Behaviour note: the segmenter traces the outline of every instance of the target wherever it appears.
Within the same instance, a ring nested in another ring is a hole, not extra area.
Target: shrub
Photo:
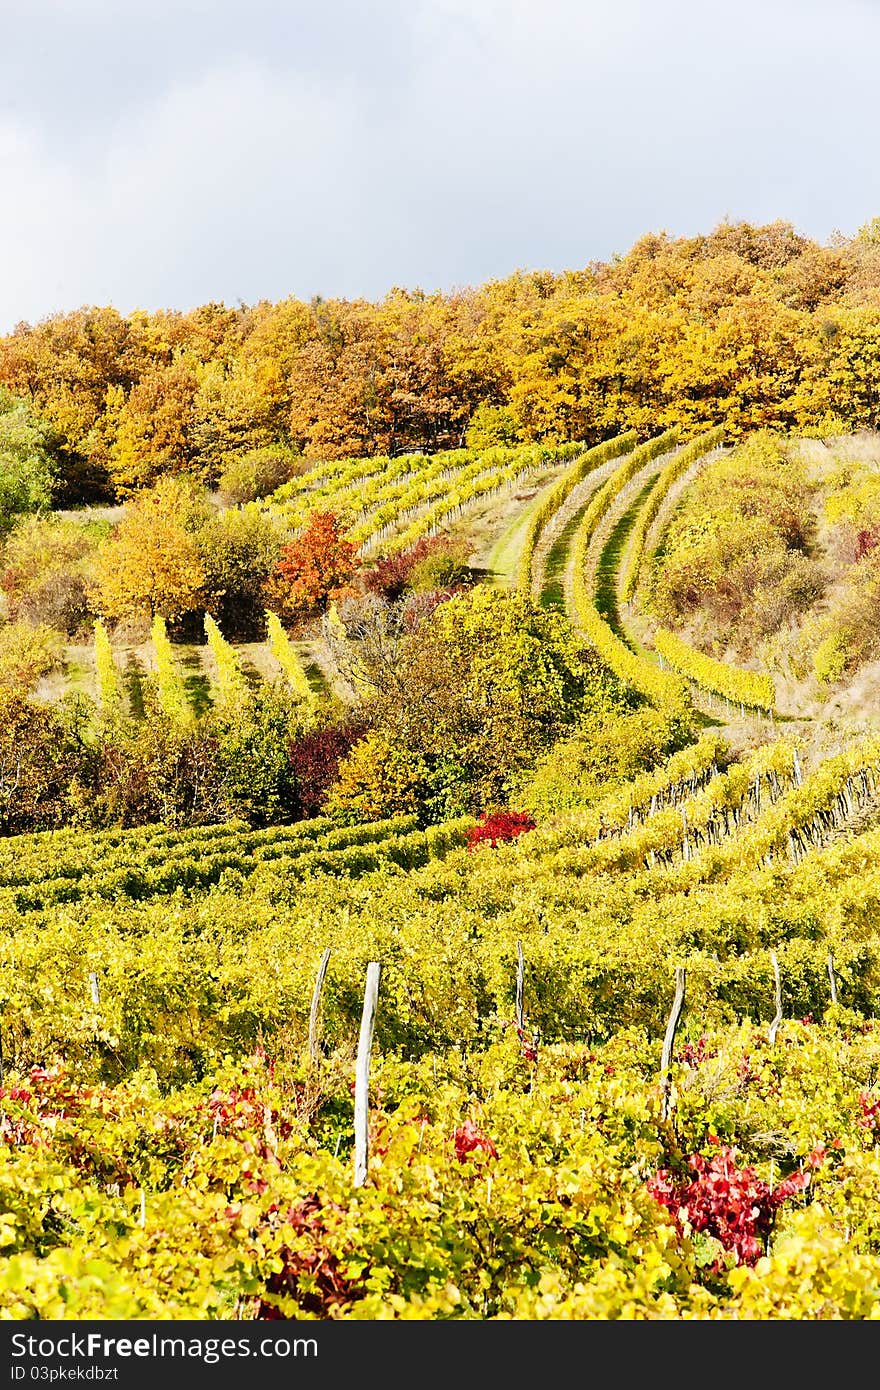
[[[218,756],[218,739],[209,724],[179,724],[157,713],[144,719],[108,728],[87,767],[80,764],[71,797],[79,804],[79,819],[93,825],[137,826],[160,821],[174,827],[208,823],[224,819],[227,813],[224,792],[224,769]]]
[[[254,827],[287,822],[295,818],[298,808],[298,781],[290,756],[290,743],[297,719],[294,699],[276,687],[263,686],[250,694],[249,698],[225,718],[213,721],[217,736],[217,759],[221,774],[224,811],[227,816],[245,819]]]
[[[831,606],[804,626],[803,645],[808,654],[812,651],[813,666],[818,681],[831,684],[848,671],[855,671],[863,662],[876,659],[880,651],[880,548],[874,548],[847,569],[842,585],[834,591]]]
[[[470,571],[465,554],[461,549],[446,542],[431,553],[427,554],[414,565],[409,576],[409,587],[416,591],[447,591],[465,584],[470,577]]]
[[[849,638],[845,632],[838,631],[830,634],[823,639],[814,650],[813,659],[814,673],[817,681],[823,685],[831,685],[840,680],[846,670],[850,655]]]
[[[55,469],[49,446],[48,428],[36,415],[31,405],[0,387],[0,534],[11,529],[17,516],[47,508],[50,504],[55,477]]]
[[[443,536],[423,538],[410,547],[393,553],[381,559],[363,573],[364,588],[369,592],[379,594],[389,600],[399,599],[408,590],[420,591],[453,588],[466,582],[470,576],[470,570],[462,550]]]
[[[88,626],[91,616],[91,604],[88,584],[82,574],[57,569],[51,571],[30,586],[17,605],[18,616],[33,626],[46,625],[68,636],[75,636]]]
[[[48,515],[25,518],[20,521],[8,538],[4,547],[1,585],[7,598],[10,617],[23,619],[34,625],[45,623],[71,636],[89,625],[91,614],[89,584],[98,545],[110,531],[106,523],[85,523]]]
[[[265,584],[276,567],[283,547],[284,537],[278,523],[251,505],[239,511],[231,510],[210,517],[195,536],[204,577],[205,601],[226,635],[243,640],[259,640],[263,636],[265,624],[263,594]]]
[[[62,637],[53,629],[43,624],[35,628],[24,622],[10,623],[0,630],[0,686],[26,693],[32,690],[39,680],[55,668],[62,660],[64,647]]]
[[[228,463],[219,478],[219,489],[222,497],[228,502],[239,505],[251,502],[267,496],[304,469],[306,465],[294,452],[279,445],[252,450]]]
[[[66,811],[66,791],[76,765],[76,748],[61,718],[50,709],[29,700],[19,693],[0,688],[0,833],[8,835],[54,827],[63,823]]]
[[[471,449],[484,449],[499,445],[514,445],[520,441],[521,437],[517,420],[512,410],[508,406],[492,405],[484,402],[478,405],[471,418],[466,434],[466,446]]]
[[[429,776],[427,764],[419,754],[379,732],[367,733],[339,763],[337,775],[325,803],[326,814],[346,820],[365,821],[386,819],[398,815],[419,812],[426,793]]]
[[[477,825],[471,828],[467,836],[467,849],[472,850],[483,844],[488,843],[494,848],[500,843],[511,841],[520,835],[536,828],[536,823],[528,813],[513,811],[501,811],[485,814]]]
[[[351,724],[330,726],[304,734],[294,740],[290,746],[289,757],[295,780],[297,809],[300,817],[308,818],[319,814],[323,809],[329,789],[336,779],[340,762],[350,751],[364,732],[363,725]]]

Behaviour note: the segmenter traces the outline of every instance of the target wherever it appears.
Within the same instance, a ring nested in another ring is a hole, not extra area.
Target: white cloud
[[[616,0],[381,0],[367,8],[348,0],[324,4],[190,0],[131,0],[34,0],[30,11],[82,21],[58,36],[49,77],[31,53],[18,76],[16,105],[0,106],[0,326],[84,302],[115,302],[122,308],[312,293],[379,294],[392,284],[453,285],[504,274],[518,265],[571,266],[624,249],[647,229],[706,230],[723,216],[789,217],[817,236],[859,225],[880,209],[880,177],[873,154],[878,131],[872,67],[880,44],[880,11],[853,0],[832,9],[821,0],[744,0],[735,16],[693,0]]]
[[[306,83],[285,84],[251,67],[227,69],[173,90],[137,117],[114,126],[97,158],[61,163],[33,135],[12,122],[0,123],[0,176],[7,212],[0,225],[0,316],[5,323],[82,302],[114,302],[125,308],[159,304],[175,294],[190,303],[217,296],[260,295],[268,251],[286,246],[293,280],[297,259],[320,263],[324,219],[340,217],[347,190],[338,169],[345,164],[355,120],[346,102]]]

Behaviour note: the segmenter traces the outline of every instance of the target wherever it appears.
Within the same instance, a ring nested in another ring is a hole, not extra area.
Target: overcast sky
[[[649,229],[681,234],[710,230],[721,218],[786,219],[823,241],[837,227],[850,234],[880,211],[880,109],[876,96],[880,30],[879,0],[740,0],[736,7],[699,0],[0,0],[0,329],[83,303],[112,303],[124,310],[312,294],[379,297],[394,285],[448,289],[530,267],[562,269],[621,252]]]

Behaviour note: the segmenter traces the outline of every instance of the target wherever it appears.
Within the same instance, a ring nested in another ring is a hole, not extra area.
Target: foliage
[[[539,537],[553,515],[559,510],[578,484],[594,470],[613,459],[631,452],[637,444],[637,435],[632,432],[613,438],[586,451],[548,490],[534,511],[530,514],[519,562],[517,584],[528,591],[531,587],[533,559]]]
[[[307,817],[319,815],[325,807],[329,791],[336,780],[341,760],[350,752],[364,733],[363,726],[353,723],[331,725],[302,734],[293,740],[290,749],[290,760],[296,781],[299,814]]]
[[[298,806],[297,779],[288,754],[291,740],[300,727],[298,703],[276,687],[263,687],[236,701],[218,723],[216,757],[223,774],[223,803],[225,815],[245,820],[253,826],[282,824],[295,818]]]
[[[119,494],[126,495],[138,489],[153,486],[163,479],[183,473],[199,473],[207,480],[205,469],[198,470],[192,429],[194,400],[198,386],[196,365],[191,356],[183,354],[166,364],[156,364],[147,369],[126,396],[120,389],[110,390],[107,412],[112,438],[109,450],[108,467],[112,483]]]
[[[685,720],[674,712],[643,708],[636,710],[606,709],[585,715],[572,734],[562,739],[543,756],[518,792],[519,801],[526,809],[546,815],[574,806],[587,806],[608,795],[612,788],[632,783],[655,767],[688,740],[689,729]]]
[[[357,823],[419,812],[430,787],[430,770],[424,758],[417,752],[391,740],[383,731],[375,730],[369,732],[355,744],[339,763],[330,791],[323,804],[324,813],[332,817]]]
[[[211,483],[234,461],[256,449],[299,447],[309,459],[348,459],[369,454],[399,459],[456,447],[471,428],[476,443],[585,441],[588,446],[620,433],[678,426],[687,436],[722,424],[731,438],[766,427],[817,434],[876,428],[880,422],[874,385],[880,360],[877,296],[880,269],[874,241],[860,235],[821,247],[782,224],[726,224],[692,238],[644,236],[625,255],[572,272],[525,272],[449,295],[396,290],[380,303],[286,300],[231,308],[211,303],[186,313],[81,308],[20,329],[0,340],[0,384],[30,404],[51,431],[51,456],[67,499],[148,485],[161,474],[187,471]]]
[[[215,704],[222,710],[232,710],[244,703],[248,690],[248,686],[239,655],[230,643],[226,641],[217,624],[210,615],[206,615],[204,624],[207,641],[213,658],[215,669],[213,688]]]
[[[302,717],[305,721],[315,710],[316,700],[303,665],[300,661],[294,646],[275,613],[267,612],[266,617],[268,642],[273,655],[279,664],[291,693],[302,706]]]
[[[589,709],[623,703],[619,688],[596,663],[586,657],[566,620],[558,613],[542,610],[523,593],[479,588],[455,596],[437,608],[431,621],[407,633],[381,613],[378,627],[365,623],[352,647],[350,674],[363,694],[367,721],[390,742],[419,755],[432,769],[433,797],[448,806],[443,790],[444,778],[451,797],[467,797],[455,810],[479,810],[504,801],[508,779],[530,765]]]
[[[880,552],[872,548],[863,557],[848,567],[826,611],[809,615],[802,631],[802,645],[813,653],[813,666],[818,681],[830,683],[855,670],[866,661],[875,659],[880,651],[880,625],[878,621],[878,602],[880,598]]]
[[[95,550],[108,528],[101,523],[82,523],[52,515],[41,515],[21,519],[6,540],[3,553],[3,569],[0,585],[6,595],[10,617],[23,619],[34,625],[45,623],[73,637],[84,625],[90,614],[90,584]]]
[[[38,835],[0,844],[0,947],[4,1025],[1,1306],[9,1316],[327,1317],[604,1318],[863,1317],[876,1309],[878,1038],[871,1015],[880,972],[878,830],[792,854],[793,834],[837,826],[880,786],[876,744],[828,759],[801,776],[791,745],[769,745],[728,764],[716,735],[708,735],[588,808],[513,837],[495,853],[467,853],[473,821],[417,830],[412,817],[338,829],[326,819],[255,830],[238,823]],[[351,1188],[351,1066],[367,960],[384,962],[373,1076],[368,1184]],[[142,721],[140,736],[154,741],[148,792],[165,791],[172,820],[182,754],[197,735]],[[676,964],[687,966],[687,1008],[666,1091],[672,1115],[661,1112],[660,1050]],[[318,1063],[302,1060],[315,967],[326,945],[332,950],[323,1003],[324,1054]],[[202,729],[202,770],[242,765],[241,723]],[[535,1046],[523,1049],[512,1023],[518,944],[526,962],[524,1001]],[[784,1018],[772,1043],[766,1028],[774,1008],[772,949],[780,967]],[[256,734],[244,783],[254,786],[262,759]],[[71,733],[56,724],[46,745],[59,750]],[[828,953],[843,1003],[829,1001]],[[645,856],[665,843],[676,851],[650,867]]]
[[[591,543],[603,519],[624,487],[647,464],[673,447],[676,439],[675,432],[668,432],[629,452],[621,463],[593,495],[585,508],[574,537],[571,553],[573,610],[577,622],[590,641],[598,656],[619,679],[643,697],[676,712],[681,718],[688,705],[688,694],[683,682],[660,671],[647,659],[633,651],[613,630],[597,608],[595,601],[595,575],[587,576],[587,561]]]
[[[68,794],[72,814],[84,824],[99,827],[131,827],[160,822],[171,827],[209,824],[223,818],[227,811],[224,796],[224,769],[217,757],[217,739],[213,731],[190,720],[169,718],[158,711],[145,719],[123,723],[106,730],[88,760],[78,759]]]
[[[95,625],[94,634],[94,649],[97,704],[102,718],[107,719],[119,715],[124,707],[124,696],[122,686],[115,662],[109,636],[103,623],[99,620]]]
[[[238,505],[246,504],[265,497],[274,492],[303,468],[296,455],[276,445],[250,451],[229,461],[219,478],[219,488],[222,496],[230,503]]]
[[[816,566],[807,553],[812,534],[811,485],[781,439],[761,432],[720,460],[709,465],[691,487],[665,535],[653,574],[650,608],[666,623],[678,624],[687,616],[700,618],[708,639],[717,647],[719,632],[742,646],[778,629],[787,619],[800,612],[820,591]]]
[[[11,835],[61,824],[64,818],[66,790],[76,767],[76,744],[61,720],[52,710],[28,700],[23,694],[0,686],[0,834]]]
[[[697,1233],[704,1233],[718,1241],[723,1250],[733,1254],[738,1264],[754,1265],[765,1251],[776,1214],[785,1201],[803,1192],[810,1178],[803,1172],[793,1174],[772,1188],[752,1167],[738,1168],[735,1151],[724,1145],[708,1159],[699,1153],[691,1156],[688,1165],[694,1176],[679,1181],[667,1171],[660,1169],[648,1185],[653,1196],[685,1226]]]
[[[227,510],[209,517],[196,533],[195,539],[202,570],[206,605],[226,633],[242,640],[253,640],[263,635],[265,585],[278,563],[284,538],[278,524],[250,506],[237,510]]]
[[[536,828],[536,823],[528,813],[506,810],[484,814],[468,834],[467,847],[471,851],[481,844],[489,844],[494,848],[500,843],[510,842],[520,835]]]
[[[378,594],[389,600],[400,599],[406,591],[448,588],[466,582],[470,572],[464,556],[445,536],[423,537],[408,549],[393,551],[377,560],[371,567],[362,571],[362,578],[366,592]]]
[[[31,692],[41,679],[59,666],[63,659],[63,642],[56,630],[42,624],[34,628],[27,622],[13,622],[0,627],[0,687],[25,694]]]
[[[206,519],[204,509],[191,489],[170,477],[136,499],[127,509],[115,532],[100,546],[96,564],[96,602],[103,617],[160,616],[171,621],[203,606],[206,576],[194,530]]]
[[[521,441],[517,419],[509,407],[494,405],[482,401],[471,418],[466,431],[466,444],[469,449],[483,449],[498,445],[513,445]]]
[[[303,534],[285,547],[266,588],[269,604],[283,616],[292,622],[315,610],[323,611],[335,598],[344,596],[351,591],[351,582],[358,565],[355,545],[344,537],[336,517],[330,512],[314,512]]]
[[[163,715],[173,723],[183,725],[191,722],[194,716],[187,696],[185,687],[177,669],[164,618],[158,614],[153,619],[151,634],[155,655],[158,706]]]
[[[447,541],[424,555],[415,562],[409,574],[409,588],[415,592],[426,591],[448,591],[453,590],[467,583],[471,576],[466,554],[462,547],[451,544]]]
[[[55,477],[55,470],[49,438],[49,429],[26,400],[15,397],[0,384],[0,536],[6,534],[20,515],[46,509],[50,504]]]

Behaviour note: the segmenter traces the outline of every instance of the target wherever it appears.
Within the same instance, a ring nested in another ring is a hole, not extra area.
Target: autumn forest
[[[59,497],[72,501],[123,496],[170,473],[190,473],[213,485],[232,459],[258,449],[281,448],[310,459],[444,449],[463,444],[578,439],[591,444],[618,432],[724,424],[733,435],[766,426],[809,432],[832,421],[843,431],[877,427],[880,354],[880,227],[873,222],[854,237],[820,247],[783,222],[761,227],[724,223],[709,235],[682,240],[650,234],[617,260],[561,274],[534,272],[445,295],[395,290],[382,303],[290,300],[230,308],[213,303],[188,312],[120,314],[113,309],[82,309],[19,328],[0,342],[0,386],[31,401],[50,440]]]

